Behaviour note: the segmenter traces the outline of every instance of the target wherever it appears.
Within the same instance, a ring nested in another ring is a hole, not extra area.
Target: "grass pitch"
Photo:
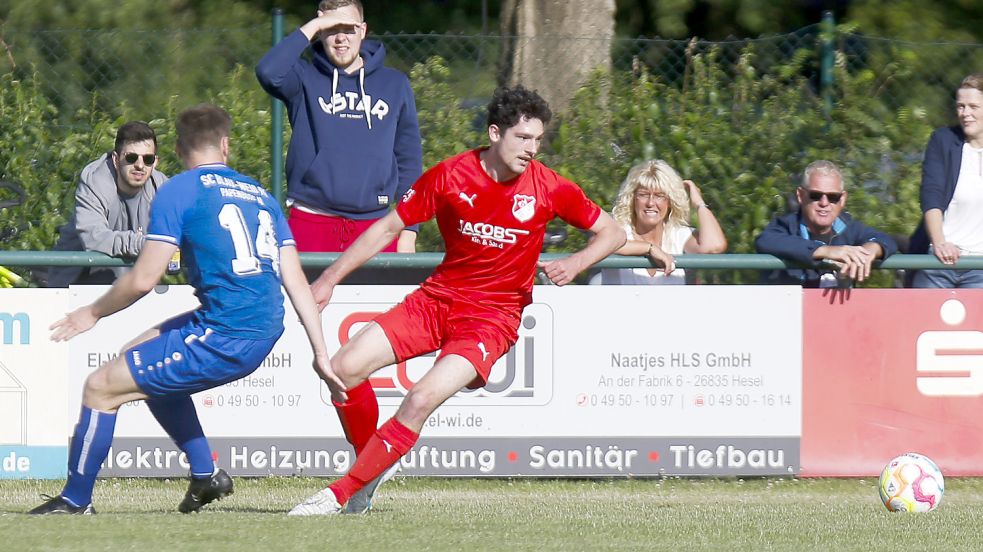
[[[425,550],[500,550],[504,551],[591,550],[979,550],[983,523],[983,479],[949,479],[941,508],[929,514],[891,514],[880,504],[874,479],[785,479],[525,480],[424,479],[398,477],[380,489],[373,511],[366,515],[311,518],[286,517],[285,512],[326,484],[326,480],[303,478],[236,478],[235,494],[192,515],[180,515],[175,509],[186,488],[186,481],[134,479],[99,480],[94,499],[99,516],[34,517],[22,513],[40,503],[39,493],[57,494],[62,482],[0,480],[0,550],[257,550],[277,552],[292,550],[382,551]]]

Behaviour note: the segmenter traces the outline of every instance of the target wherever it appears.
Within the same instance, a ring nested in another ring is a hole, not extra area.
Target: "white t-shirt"
[[[649,268],[638,268],[626,269],[603,269],[591,278],[589,282],[593,286],[599,284],[608,285],[685,285],[685,273],[683,269],[677,268],[667,278],[661,269],[653,276],[649,274]],[[672,255],[682,254],[686,243],[693,234],[694,230],[692,227],[678,227],[673,231],[664,233],[661,246],[664,251]],[[629,239],[642,240],[633,231],[630,225],[625,225],[625,230]]]
[[[953,197],[943,215],[943,232],[945,239],[959,247],[962,254],[973,255],[983,255],[983,149],[973,148],[966,142],[963,147],[961,166]]]

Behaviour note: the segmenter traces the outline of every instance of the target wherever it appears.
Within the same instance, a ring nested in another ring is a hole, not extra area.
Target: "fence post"
[[[820,78],[821,92],[824,104],[824,113],[828,118],[832,112],[833,102],[832,96],[833,74],[835,59],[834,37],[835,27],[835,21],[832,11],[824,11],[820,30],[821,42],[821,73]]]
[[[283,152],[284,106],[282,102],[275,98],[271,98],[271,185],[274,197],[282,204],[283,200]],[[272,45],[276,45],[283,38],[283,23],[284,17],[282,8],[274,8],[272,12]]]

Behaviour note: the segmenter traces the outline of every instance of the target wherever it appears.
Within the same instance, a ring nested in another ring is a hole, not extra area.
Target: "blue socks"
[[[191,396],[146,399],[146,403],[158,422],[176,444],[186,455],[190,465],[191,477],[196,479],[209,478],[214,472],[215,468],[210,447],[201,427]]]
[[[62,498],[76,506],[84,506],[90,504],[96,477],[111,447],[117,414],[98,411],[82,406],[78,422],[74,431],[69,450],[68,480],[62,492]]]
[[[69,449],[68,480],[61,494],[64,499],[75,506],[84,506],[90,504],[95,480],[112,444],[117,414],[98,411],[82,406],[78,422],[75,427]],[[148,399],[146,403],[157,420],[179,448],[185,453],[189,461],[193,478],[209,478],[215,471],[209,444],[204,435],[191,396],[160,399]]]

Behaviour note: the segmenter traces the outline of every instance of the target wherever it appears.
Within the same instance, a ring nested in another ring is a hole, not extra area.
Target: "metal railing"
[[[74,266],[107,267],[130,266],[133,262],[99,253],[87,252],[35,251],[0,251],[0,266]],[[801,267],[797,263],[780,259],[772,255],[762,254],[682,254],[675,257],[676,267],[686,269],[729,270],[771,270]],[[972,257],[968,256],[961,257],[955,265],[943,265],[934,255],[908,254],[896,254],[885,260],[875,263],[876,268],[888,270],[911,269],[983,269],[983,256]],[[417,253],[413,254],[381,253],[369,260],[365,266],[370,268],[403,269],[434,268],[443,258],[443,253]],[[595,268],[644,268],[653,266],[647,258],[632,256],[611,256],[595,264]],[[340,253],[300,253],[303,266],[316,268],[329,266],[339,257]],[[568,256],[568,254],[547,253],[541,255],[541,260],[548,261]]]

